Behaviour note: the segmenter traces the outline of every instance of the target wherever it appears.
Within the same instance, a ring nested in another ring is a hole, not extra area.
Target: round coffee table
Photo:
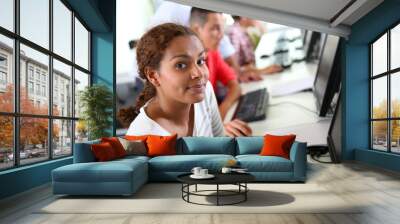
[[[191,173],[186,174],[178,175],[177,180],[183,184],[181,189],[182,193],[182,199],[187,202],[190,203],[202,205],[217,205],[217,206],[238,204],[247,200],[247,193],[249,190],[246,184],[255,180],[255,177],[253,175],[246,173],[231,173],[225,174],[219,173],[213,174],[215,177],[211,179],[194,179],[190,177]],[[216,197],[216,204],[207,204],[197,203],[190,200],[190,196]],[[234,196],[241,196],[239,200],[229,203],[220,203],[221,197],[231,197]],[[216,190],[198,190],[196,185],[216,185]],[[237,190],[228,190],[220,189],[220,185],[234,185],[238,186]],[[190,186],[194,186],[192,185],[196,186],[194,191],[190,191]],[[215,192],[215,194],[206,194],[204,193]]]

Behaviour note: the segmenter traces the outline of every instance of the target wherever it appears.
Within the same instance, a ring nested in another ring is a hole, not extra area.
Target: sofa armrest
[[[290,153],[290,159],[293,163],[294,169],[293,173],[293,177],[295,181],[305,181],[306,179],[307,165],[307,143],[301,142],[294,142],[291,148]]]
[[[91,150],[91,145],[94,144],[100,143],[100,141],[99,140],[96,140],[87,142],[79,143],[75,143],[74,146],[73,159],[73,163],[78,163],[95,162],[96,160]]]

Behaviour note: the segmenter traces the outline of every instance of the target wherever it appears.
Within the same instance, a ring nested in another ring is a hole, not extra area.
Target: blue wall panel
[[[67,165],[72,163],[72,157],[57,160],[49,161],[43,163],[26,166],[11,170],[4,171],[0,172],[0,199],[22,192],[38,186],[42,185],[51,181],[51,171],[56,168],[62,166]]]
[[[350,160],[354,159],[354,149],[358,147],[367,148],[369,139],[369,87],[368,82],[369,72],[368,68],[369,64],[368,55],[368,49],[367,45],[353,45],[347,44],[345,49],[346,55],[346,79],[344,83],[345,93],[344,101],[345,106],[344,112],[345,132],[346,134],[344,143],[345,143],[344,147],[345,150],[342,154],[344,160]]]
[[[355,152],[355,160],[366,163],[370,165],[384,168],[399,172],[400,172],[400,164],[399,166],[400,159],[400,155],[395,155],[391,153],[376,151],[369,150],[365,149],[356,149]]]
[[[112,92],[115,96],[115,91],[114,84],[115,86],[114,63],[114,48],[113,43],[114,37],[113,33],[92,33],[92,71],[93,75],[92,79],[93,83],[97,83],[106,85]],[[108,131],[110,135],[114,135],[115,131],[115,118],[116,110],[115,112],[115,105],[113,108],[113,117],[109,118],[113,121],[113,124]],[[115,97],[114,97],[114,105],[115,103]]]

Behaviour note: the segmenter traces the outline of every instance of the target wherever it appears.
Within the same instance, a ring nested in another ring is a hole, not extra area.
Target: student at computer
[[[241,89],[234,70],[223,60],[218,50],[218,46],[224,34],[224,22],[223,15],[220,13],[203,9],[193,7],[191,11],[190,24],[192,30],[196,32],[207,51],[207,60],[206,60],[209,71],[209,79],[217,96],[219,93],[217,82],[222,83],[227,88],[227,92],[219,106],[221,116],[224,120],[225,115],[234,102],[237,101],[241,94]]]
[[[282,67],[278,65],[273,65],[260,69],[256,68],[255,63],[255,55],[254,53],[255,49],[250,37],[248,34],[246,29],[255,25],[255,21],[249,18],[238,16],[232,16],[235,22],[232,26],[228,28],[228,35],[232,43],[236,50],[237,60],[241,70],[245,72],[254,72],[259,75],[266,74],[270,74],[282,71]]]
[[[243,121],[234,120],[223,125],[214,93],[208,78],[208,69],[205,62],[206,52],[200,40],[190,28],[175,24],[167,23],[155,27],[146,32],[139,41],[137,47],[137,58],[139,74],[145,81],[145,88],[139,97],[135,108],[131,107],[119,115],[127,122],[132,122],[126,135],[170,135],[177,133],[179,137],[186,136],[221,136],[225,134],[232,136],[251,135],[252,131]]]

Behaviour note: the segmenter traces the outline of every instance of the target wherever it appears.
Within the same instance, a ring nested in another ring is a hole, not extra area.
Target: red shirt
[[[236,80],[236,75],[234,71],[222,58],[219,52],[220,51],[215,50],[213,51],[208,51],[207,54],[206,62],[209,72],[209,80],[213,87],[215,93],[216,91],[217,93],[217,81],[219,81],[225,86],[227,85],[229,81],[234,80]]]

